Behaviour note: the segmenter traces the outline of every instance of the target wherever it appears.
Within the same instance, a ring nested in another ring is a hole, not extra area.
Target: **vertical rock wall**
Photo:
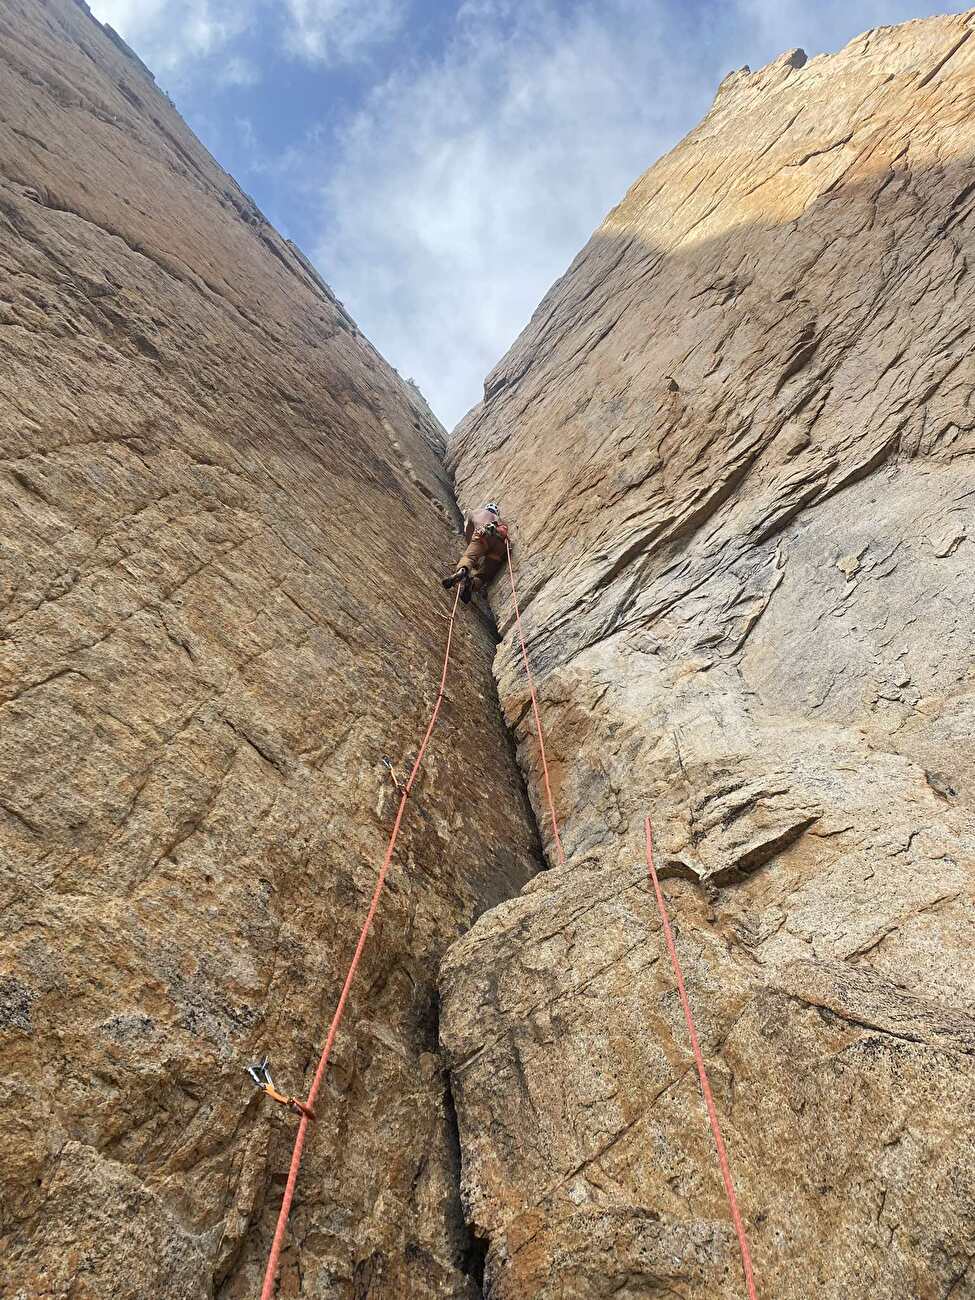
[[[445,961],[443,1039],[452,1057],[469,1219],[489,1242],[486,1292],[495,1300],[601,1300],[666,1295],[705,1300],[744,1295],[738,1255],[643,859],[642,816],[653,813],[678,941],[754,1251],[760,1295],[784,1300],[958,1300],[975,1296],[975,1163],[971,1119],[975,1090],[975,738],[973,524],[975,493],[975,38],[973,14],[869,32],[837,55],[807,60],[795,50],[759,72],[729,76],[702,125],[635,184],[545,299],[458,433],[452,454],[463,505],[496,493],[510,519],[568,860],[482,920]],[[537,809],[542,796],[505,590],[495,598],[506,629],[496,673]]]
[[[296,1121],[255,1094],[242,1068],[267,1048],[281,1086],[300,1092],[309,1082],[396,808],[384,754],[404,773],[436,695],[446,627],[436,576],[456,548],[453,497],[440,461],[444,435],[420,397],[375,352],[315,273],[203,150],[141,65],[72,0],[6,0],[0,8],[0,1086],[0,1295],[23,1300],[50,1297],[175,1300],[256,1295]],[[313,1297],[472,1297],[478,1290],[464,1271],[469,1245],[456,1198],[456,1155],[439,1064],[433,980],[439,955],[483,909],[516,891],[534,869],[534,839],[490,677],[491,636],[475,617],[459,625],[448,697],[335,1055],[299,1186],[280,1294]]]

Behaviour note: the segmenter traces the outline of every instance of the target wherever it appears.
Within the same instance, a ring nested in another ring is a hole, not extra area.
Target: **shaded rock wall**
[[[497,495],[511,521],[568,862],[482,919],[444,962],[442,1038],[452,1058],[469,1218],[489,1241],[486,1293],[496,1300],[574,1300],[671,1295],[700,1300],[743,1295],[740,1264],[655,909],[644,878],[642,816],[653,813],[683,960],[753,1246],[760,1294],[782,1299],[957,1300],[975,1295],[972,1106],[975,1095],[975,888],[973,623],[975,138],[975,14],[868,32],[837,55],[805,61],[801,51],[725,80],[705,121],[635,184],[541,304],[527,329],[485,383],[485,400],[460,427],[452,452],[462,504]],[[503,587],[494,597],[506,633],[495,668],[537,809],[543,808],[525,689]]]
[[[283,1087],[307,1088],[396,808],[384,754],[403,772],[423,731],[439,677],[446,623],[435,574],[455,551],[455,510],[441,459],[444,434],[417,393],[379,357],[323,283],[202,148],[139,64],[73,0],[7,0],[0,9],[0,1081],[0,1295],[170,1300],[256,1295],[296,1121],[256,1096],[242,1069],[267,1047]],[[459,625],[450,690],[323,1095],[313,1144],[305,1156],[281,1294],[321,1297],[473,1297],[439,1057],[433,977],[440,954],[482,910],[514,892],[534,870],[534,835],[489,675],[493,638],[474,617]]]

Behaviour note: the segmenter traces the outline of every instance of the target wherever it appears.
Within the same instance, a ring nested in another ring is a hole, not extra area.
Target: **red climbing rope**
[[[402,790],[399,806],[368,910],[328,1032],[316,1072],[305,1104],[312,1109],[322,1083],[350,990],[379,902],[391,862],[406,805],[436,723],[444,696],[451,649],[452,636],[460,591],[458,587],[450,616],[443,667],[437,698],[424,736],[408,779]],[[264,1278],[261,1300],[271,1300],[272,1296],[306,1136],[310,1120],[303,1114],[297,1132],[287,1182]]]
[[[747,1292],[750,1300],[758,1300],[748,1245],[731,1175],[730,1167],[685,985],[666,906],[653,860],[653,833],[651,819],[647,817],[645,823],[647,864],[663,926],[665,940],[676,979],[680,999],[698,1072],[702,1092],[717,1151],[722,1176],[740,1249]]]
[[[529,686],[543,773],[544,784],[557,854],[560,865],[565,865],[566,860],[561,841],[551,788],[544,743],[543,731],[538,706],[535,686],[530,667],[519,608],[511,555],[510,545],[506,539],[507,562],[516,622],[523,660]]]

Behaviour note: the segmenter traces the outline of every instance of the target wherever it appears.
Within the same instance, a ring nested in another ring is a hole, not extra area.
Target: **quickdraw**
[[[265,1272],[260,1300],[272,1300],[280,1257],[283,1247],[309,1121],[315,1117],[311,1108],[320,1090],[356,972],[376,913],[391,864],[406,806],[419,772],[443,703],[451,654],[452,637],[459,599],[459,592],[453,603],[437,697],[420,746],[408,777],[401,790],[399,805],[369,906],[328,1032],[306,1103],[282,1097],[273,1087],[267,1067],[267,1058],[247,1070],[253,1081],[276,1100],[297,1109],[302,1117],[295,1140],[288,1176]]]
[[[298,1115],[313,1121],[317,1118],[313,1108],[294,1096],[287,1096],[278,1091],[271,1076],[269,1066],[269,1059],[266,1054],[261,1061],[246,1067],[246,1071],[256,1086],[268,1095],[271,1099],[288,1108]]]
[[[392,761],[388,756],[384,756],[381,761],[382,765],[386,767],[388,771],[395,788],[398,792],[402,792],[402,786]]]

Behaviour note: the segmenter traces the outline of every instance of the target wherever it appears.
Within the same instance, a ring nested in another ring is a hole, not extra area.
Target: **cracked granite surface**
[[[13,0],[0,6],[0,1074],[0,1295],[11,1300],[80,1296],[122,1300],[233,1299],[257,1294],[289,1158],[295,1117],[260,1100],[242,1070],[267,1049],[281,1087],[306,1090],[384,849],[397,798],[381,760],[410,761],[437,689],[446,627],[437,575],[456,554],[456,510],[441,459],[445,435],[418,393],[381,359],[325,285],[204,150],[142,68],[73,0]],[[282,1271],[282,1295],[469,1300],[479,1294],[458,1196],[456,1138],[437,1051],[436,962],[482,910],[515,891],[536,869],[535,839],[490,676],[491,637],[476,619],[459,625],[448,696],[338,1045],[303,1169]]]
[[[794,50],[760,71],[729,76],[702,125],[636,182],[543,301],[454,438],[449,457],[465,507],[491,491],[511,520],[525,618],[567,860],[476,924],[444,960],[441,1036],[452,1062],[468,1219],[487,1242],[486,1291],[494,1300],[592,1300],[666,1295],[711,1300],[742,1295],[740,1263],[643,860],[642,818],[653,815],[663,876],[751,1239],[760,1294],[791,1300],[906,1300],[975,1297],[972,1104],[975,1099],[975,892],[973,596],[975,221],[975,18],[971,13],[869,32],[839,53],[809,60]],[[495,672],[537,813],[544,807],[524,681],[503,588],[494,599],[503,631]]]

